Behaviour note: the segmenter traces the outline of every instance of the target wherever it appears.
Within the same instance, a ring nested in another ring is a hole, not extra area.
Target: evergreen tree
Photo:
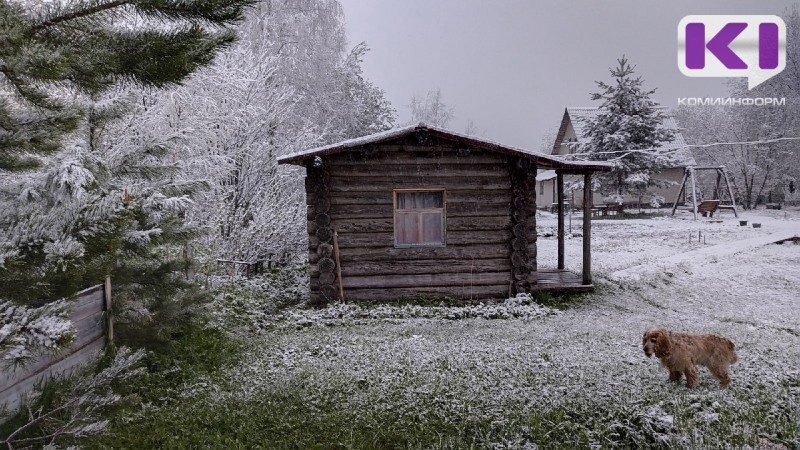
[[[211,62],[217,52],[233,42],[235,35],[230,26],[240,20],[251,0],[86,0],[30,5],[0,1],[0,70],[4,80],[0,103],[0,205],[0,281],[5,288],[0,300],[0,308],[11,312],[9,300],[22,305],[72,294],[80,287],[93,284],[111,273],[119,299],[136,300],[122,303],[139,316],[158,324],[157,313],[184,309],[186,299],[178,294],[181,285],[175,271],[186,263],[176,256],[190,232],[185,225],[183,214],[201,183],[181,180],[175,176],[180,167],[170,152],[171,137],[154,136],[145,127],[121,120],[147,107],[140,90],[176,85],[196,69]]]
[[[244,10],[253,0],[83,0],[32,5],[0,1],[0,68],[4,87],[0,103],[0,171],[19,170],[39,165],[35,155],[53,154],[61,148],[62,139],[77,128],[84,112],[67,97],[76,92],[100,92],[120,81],[129,81],[146,86],[162,87],[177,83],[199,67],[210,62],[217,50],[231,43],[235,35],[226,26],[240,20]]]
[[[595,118],[587,120],[587,133],[591,140],[587,153],[589,159],[614,161],[615,165],[612,171],[597,176],[601,193],[607,196],[614,196],[620,202],[625,194],[634,195],[640,199],[648,194],[648,189],[661,183],[652,177],[661,170],[669,160],[669,155],[658,147],[663,143],[674,140],[674,132],[662,127],[664,116],[655,101],[649,98],[656,90],[644,90],[642,77],[634,77],[634,68],[624,56],[618,60],[618,67],[610,70],[613,80],[610,84],[600,81],[596,82],[601,91],[590,95],[593,100],[602,100],[601,111]]]

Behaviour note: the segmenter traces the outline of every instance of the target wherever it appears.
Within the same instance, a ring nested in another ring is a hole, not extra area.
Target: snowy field
[[[722,223],[691,220],[691,214],[679,212],[677,216],[642,220],[593,220],[593,261],[597,292],[569,299],[566,307],[550,298],[552,308],[518,298],[503,305],[440,308],[339,306],[320,311],[290,311],[277,316],[255,315],[248,333],[252,345],[241,365],[230,370],[228,387],[212,389],[217,399],[282,406],[273,399],[294,397],[310,429],[325,429],[325,419],[342,415],[357,431],[335,430],[320,440],[358,446],[354,434],[374,433],[376,447],[454,447],[535,448],[539,446],[717,448],[800,448],[800,245],[766,243],[800,233],[800,211],[755,211],[734,219],[732,213],[721,213]],[[676,330],[720,333],[735,342],[740,361],[732,367],[732,386],[721,390],[707,371],[702,368],[697,389],[666,383],[667,373],[655,359],[646,359],[639,345],[644,328],[657,324]],[[555,266],[556,238],[539,237],[539,267]],[[567,268],[580,271],[581,237],[567,239]],[[555,217],[545,213],[539,219],[540,234],[555,226]],[[580,218],[576,218],[572,231],[580,232]],[[760,229],[751,228],[752,221],[763,224]]]

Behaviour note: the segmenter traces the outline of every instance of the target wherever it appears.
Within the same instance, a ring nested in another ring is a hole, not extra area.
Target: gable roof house
[[[421,123],[280,157],[278,163],[300,165],[306,168],[305,186],[307,199],[311,302],[318,305],[337,300],[357,300],[380,301],[404,297],[441,296],[464,299],[505,298],[516,293],[540,290],[591,290],[591,281],[589,213],[584,223],[584,252],[581,277],[564,270],[563,251],[563,210],[560,218],[559,265],[545,271],[537,266],[535,196],[537,168],[584,176],[589,181],[593,172],[609,170],[609,163],[593,161],[566,161],[559,157],[532,152],[444,130]]]
[[[694,158],[686,146],[686,142],[679,130],[677,122],[669,113],[668,109],[662,106],[658,108],[664,115],[663,127],[674,131],[675,137],[673,141],[660,145],[661,149],[670,150],[671,160],[666,168],[654,178],[675,183],[671,186],[664,188],[654,188],[652,192],[665,198],[665,204],[671,204],[678,196],[686,167],[696,165]],[[561,156],[572,154],[582,145],[588,144],[592,141],[588,135],[586,120],[594,119],[603,111],[597,107],[567,107],[564,112],[560,126],[554,142],[551,154]],[[556,177],[554,171],[542,171],[537,175],[538,187],[537,204],[538,208],[549,208],[556,200]],[[603,198],[598,192],[593,195],[593,204],[603,204]],[[626,204],[631,203],[636,203],[639,199],[629,196],[624,199]],[[583,204],[579,195],[574,204],[579,205]],[[685,201],[684,195],[679,201]]]

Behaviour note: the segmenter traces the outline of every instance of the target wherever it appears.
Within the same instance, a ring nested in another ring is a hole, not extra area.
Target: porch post
[[[587,285],[592,284],[591,267],[591,213],[592,201],[591,176],[591,172],[584,173],[584,187],[583,210],[583,256],[582,279],[582,284]]]
[[[558,247],[558,257],[557,270],[564,270],[565,266],[565,233],[564,212],[563,208],[564,202],[564,196],[563,175],[560,171],[556,171],[556,178],[557,202],[557,212],[558,218],[557,225]]]

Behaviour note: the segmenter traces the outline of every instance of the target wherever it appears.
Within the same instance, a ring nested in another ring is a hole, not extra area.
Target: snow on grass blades
[[[605,221],[594,230],[599,247],[594,264],[604,274],[662,261],[656,275],[621,281],[601,280],[601,288],[562,308],[556,304],[517,297],[498,304],[451,306],[391,305],[341,305],[321,310],[296,309],[297,293],[306,292],[304,271],[235,281],[237,288],[218,286],[223,294],[212,305],[218,330],[234,331],[245,349],[217,373],[184,380],[171,387],[176,396],[160,404],[133,405],[105,445],[130,448],[216,446],[291,448],[662,448],[800,448],[800,373],[794,361],[800,360],[800,334],[795,291],[799,281],[800,247],[792,245],[747,246],[724,254],[712,248],[751,239],[754,232],[733,218],[721,224],[698,223],[676,217],[643,220]],[[641,329],[654,323],[680,331],[720,333],[734,341],[740,361],[732,367],[730,388],[722,391],[707,373],[692,390],[668,382],[664,368],[641,353]],[[758,217],[769,234],[800,223],[794,215]],[[556,241],[540,237],[538,254],[546,261]],[[581,239],[567,240],[567,260],[580,253]],[[708,244],[686,241],[689,230],[709,235]],[[757,214],[744,212],[751,221]]]
[[[477,305],[453,306],[426,306],[414,305],[392,306],[388,305],[366,306],[351,304],[336,304],[320,310],[308,310],[296,309],[283,311],[262,323],[264,327],[304,327],[316,325],[334,326],[339,325],[347,325],[385,320],[430,319],[455,320],[475,318],[488,319],[532,319],[557,314],[557,310],[535,303],[530,294],[521,294],[499,303],[481,303]]]

